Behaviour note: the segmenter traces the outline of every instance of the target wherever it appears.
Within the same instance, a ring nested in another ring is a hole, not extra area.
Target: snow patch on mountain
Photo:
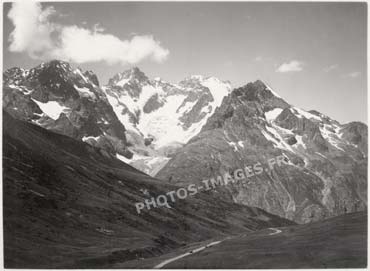
[[[319,128],[322,135],[331,145],[338,149],[342,151],[344,151],[345,150],[338,145],[341,143],[336,133],[340,129],[338,126],[334,126],[334,128],[327,124],[324,124],[319,127]],[[334,129],[334,133],[333,131]]]
[[[194,106],[197,102],[197,100],[193,101],[189,101],[187,102],[176,111],[178,111],[177,113],[181,115],[189,112]]]
[[[214,107],[216,107],[220,106],[224,97],[228,95],[231,89],[229,84],[225,83],[218,79],[214,77],[209,77],[201,82],[201,84],[209,89],[214,99],[214,104],[213,102]]]
[[[243,148],[244,148],[244,142],[242,141],[238,141],[238,145]]]
[[[116,156],[116,158],[120,160],[125,163],[130,164],[131,160],[132,159],[129,159],[117,153]]]
[[[271,122],[275,120],[280,114],[283,110],[284,109],[278,108],[274,108],[273,110],[266,112],[265,113],[265,117],[268,122]]]
[[[102,87],[118,118],[127,129],[134,131],[144,137],[149,137],[154,138],[153,144],[157,149],[173,142],[185,143],[192,137],[199,132],[208,119],[214,112],[216,108],[221,104],[222,100],[231,90],[230,84],[224,82],[214,77],[206,77],[199,75],[193,75],[184,80],[189,84],[183,86],[167,83],[158,78],[152,81],[148,80],[144,74],[141,79],[132,75],[141,72],[137,68],[133,70],[124,72],[116,76],[117,78],[116,82],[112,80],[110,86]],[[204,91],[201,87],[207,87],[212,94],[213,101],[203,106],[200,113],[204,113],[204,117],[198,121],[191,123],[189,127],[184,127],[184,123],[180,120],[184,115],[189,113],[198,103],[198,99],[185,100],[191,95]],[[125,89],[134,81],[138,84],[136,93],[139,93],[138,98]],[[161,105],[149,112],[145,112],[144,107],[149,106],[155,102]],[[111,85],[124,89],[121,91],[115,91]],[[137,120],[133,122],[132,115],[130,118],[130,114],[137,116]]]
[[[176,84],[169,83],[158,77],[151,81],[146,75],[137,68],[134,68],[116,75],[102,89],[120,122],[124,125],[129,135],[129,140],[132,144],[130,150],[134,153],[148,153],[145,158],[139,158],[134,155],[129,164],[142,166],[141,170],[148,171],[155,170],[154,165],[162,166],[168,156],[175,149],[180,147],[201,131],[208,119],[222,103],[223,98],[231,92],[230,83],[222,81],[214,77],[207,77],[200,75],[193,75]],[[163,157],[158,160],[151,160],[156,157]]]
[[[263,135],[270,141],[274,143],[276,147],[293,152],[295,152],[291,147],[290,145],[285,142],[285,141],[279,133],[275,128],[269,126],[265,126],[266,129],[268,133],[262,130]]]
[[[237,144],[238,143],[232,142],[227,142],[228,145],[232,147],[234,152],[237,152],[238,151]]]
[[[32,98],[32,99],[39,107],[45,114],[54,120],[57,120],[59,117],[61,113],[70,108],[67,107],[59,104],[59,103],[55,101],[51,101],[44,103],[43,103]]]
[[[89,88],[83,87],[79,87],[75,85],[74,84],[74,88],[79,92],[80,96],[81,97],[85,97],[89,98],[96,99],[96,98],[95,94],[88,89]]]
[[[276,125],[273,123],[271,123],[272,127],[278,132],[280,133],[278,134],[287,135],[295,135],[292,130],[286,129],[277,125]]]
[[[304,117],[308,119],[314,119],[320,121],[322,121],[323,120],[319,117],[306,111],[301,109],[297,107],[293,107],[290,109],[292,113],[296,114],[297,117],[300,118]]]
[[[183,142],[186,136],[186,133],[180,125],[179,118],[181,115],[177,110],[183,102],[186,96],[182,95],[173,95],[166,98],[166,103],[161,107],[157,110],[148,114],[143,112],[140,120],[137,126],[138,129],[145,137],[152,136],[156,139],[154,143],[156,147],[161,147],[174,141]]]
[[[96,141],[99,141],[97,140],[101,137],[99,136],[96,137],[92,136],[84,136],[82,139],[82,141],[86,142],[87,140],[92,139]]]
[[[303,139],[303,137],[299,135],[296,135],[295,137],[297,141],[296,145],[298,146],[296,147],[301,146],[305,149],[307,149],[307,148],[304,142],[303,141],[302,137]]]
[[[74,73],[79,75],[84,81],[85,83],[89,83],[89,82],[85,76],[84,76],[79,68],[78,68],[74,70]],[[64,70],[66,69],[65,66],[63,66]]]
[[[15,89],[22,92],[23,94],[28,95],[32,93],[33,91],[34,90],[30,90],[25,87],[21,86],[19,86],[12,84],[10,84],[7,86],[13,89]]]

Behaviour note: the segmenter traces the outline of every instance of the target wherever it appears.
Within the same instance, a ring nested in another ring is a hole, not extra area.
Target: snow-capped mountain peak
[[[197,80],[201,81],[204,80],[205,76],[201,75],[190,75],[187,79],[193,80]]]
[[[116,86],[121,87],[123,88],[126,84],[131,82],[134,83],[140,83],[147,82],[148,80],[147,76],[137,67],[133,67],[133,68],[117,74],[110,79],[108,83],[109,86]]]
[[[141,71],[137,67],[115,75],[103,89],[118,118],[127,129],[128,139],[133,145],[132,151],[138,155],[145,153],[157,153],[153,156],[158,156],[158,152],[163,153],[163,149],[173,149],[174,146],[178,147],[184,144],[201,130],[207,120],[221,103],[223,98],[230,93],[231,87],[229,82],[224,82],[214,77],[208,77],[199,75],[187,77],[178,84],[173,84],[158,78],[151,80]]]

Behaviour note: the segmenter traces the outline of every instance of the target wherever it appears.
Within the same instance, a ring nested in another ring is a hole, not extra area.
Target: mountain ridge
[[[54,60],[37,66],[28,70],[17,68],[10,69],[4,73],[3,94],[3,108],[16,118],[29,121],[48,129],[58,132],[83,141],[87,141],[93,145],[98,146],[111,153],[117,153],[128,157],[132,156],[127,147],[127,142],[125,134],[125,128],[119,121],[98,85],[98,78],[90,71],[83,73],[79,68],[74,69],[66,62]]]
[[[162,80],[151,80],[137,67],[117,74],[111,78],[109,85],[100,87],[92,72],[83,73],[80,69],[71,69],[68,63],[53,61],[29,70],[14,68],[4,72],[4,86],[3,107],[14,117],[30,121],[41,126],[99,147],[121,160],[150,175],[178,184],[185,184],[215,175],[274,156],[284,155],[290,163],[287,168],[276,169],[271,175],[258,176],[259,183],[253,185],[253,193],[244,189],[224,191],[234,202],[259,207],[277,215],[303,223],[317,220],[350,211],[363,210],[367,205],[366,184],[367,150],[367,125],[359,122],[342,124],[315,110],[305,111],[286,102],[270,87],[259,79],[233,90],[229,85],[213,77],[199,76],[189,76],[175,85]],[[46,117],[49,107],[56,107],[59,115]],[[216,91],[221,91],[221,95],[215,96]],[[298,183],[292,182],[295,178],[300,179]],[[270,195],[267,200],[264,195]]]
[[[323,115],[316,115],[290,105],[279,97],[275,96],[260,80],[242,87],[234,89],[224,100],[222,104],[208,120],[199,134],[195,136],[182,148],[174,156],[155,176],[160,179],[183,185],[202,181],[257,162],[264,164],[269,157],[284,155],[289,164],[283,167],[275,168],[271,173],[263,173],[255,177],[248,187],[231,188],[223,188],[222,192],[228,195],[236,202],[259,207],[273,213],[293,220],[299,223],[304,223],[349,212],[367,209],[366,189],[367,185],[366,169],[367,165],[367,125],[356,123],[342,124]]]

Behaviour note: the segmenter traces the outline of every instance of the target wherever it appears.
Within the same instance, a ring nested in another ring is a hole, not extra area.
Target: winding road
[[[205,246],[192,250],[191,251],[178,256],[173,258],[171,258],[162,262],[154,267],[156,269],[162,268],[164,266],[170,263],[187,256],[201,251],[212,246],[216,245],[220,243],[225,240],[221,240],[223,241],[217,241],[210,243]]]
[[[269,235],[273,235],[281,233],[282,231],[276,228],[269,228],[269,229],[274,231],[274,232],[269,234]]]
[[[159,269],[170,263],[178,260],[185,257],[199,252],[202,251],[207,248],[217,245],[226,240],[231,239],[231,237],[229,237],[222,240],[212,242],[204,246],[192,250],[188,252],[175,257],[169,259],[162,262],[154,267],[154,269]],[[269,235],[273,235],[280,234],[282,231],[276,228],[268,228],[268,229],[273,231],[274,232],[267,234]],[[244,235],[241,236],[245,236],[245,233]]]

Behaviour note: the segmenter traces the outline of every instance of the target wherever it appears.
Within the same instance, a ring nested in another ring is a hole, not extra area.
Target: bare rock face
[[[247,181],[213,189],[211,193],[220,193],[233,202],[259,207],[277,215],[302,223],[319,220],[324,218],[366,209],[367,201],[367,125],[355,122],[343,125],[316,111],[306,111],[290,105],[286,102],[260,80],[234,90],[228,95],[203,127],[201,132],[175,153],[173,158],[160,170],[156,177],[169,182],[182,185],[195,184],[204,184],[203,180],[208,180],[260,162],[262,169],[253,170]],[[283,155],[285,162],[279,165],[274,165],[273,170],[267,170],[268,159]]]
[[[15,118],[28,121],[50,130],[87,142],[95,146],[101,147],[112,154],[116,153],[128,157],[132,156],[127,147],[125,128],[116,116],[105,95],[100,88],[97,76],[90,71],[84,73],[79,69],[72,69],[68,63],[55,60],[28,70],[17,68],[8,69],[4,74],[3,95],[3,108]]]
[[[344,128],[342,129],[343,137],[346,140],[351,144],[353,144],[357,146],[364,152],[364,156],[367,156],[368,145],[367,141],[368,135],[368,129],[366,125],[360,122],[351,122],[349,123],[344,125]]]

